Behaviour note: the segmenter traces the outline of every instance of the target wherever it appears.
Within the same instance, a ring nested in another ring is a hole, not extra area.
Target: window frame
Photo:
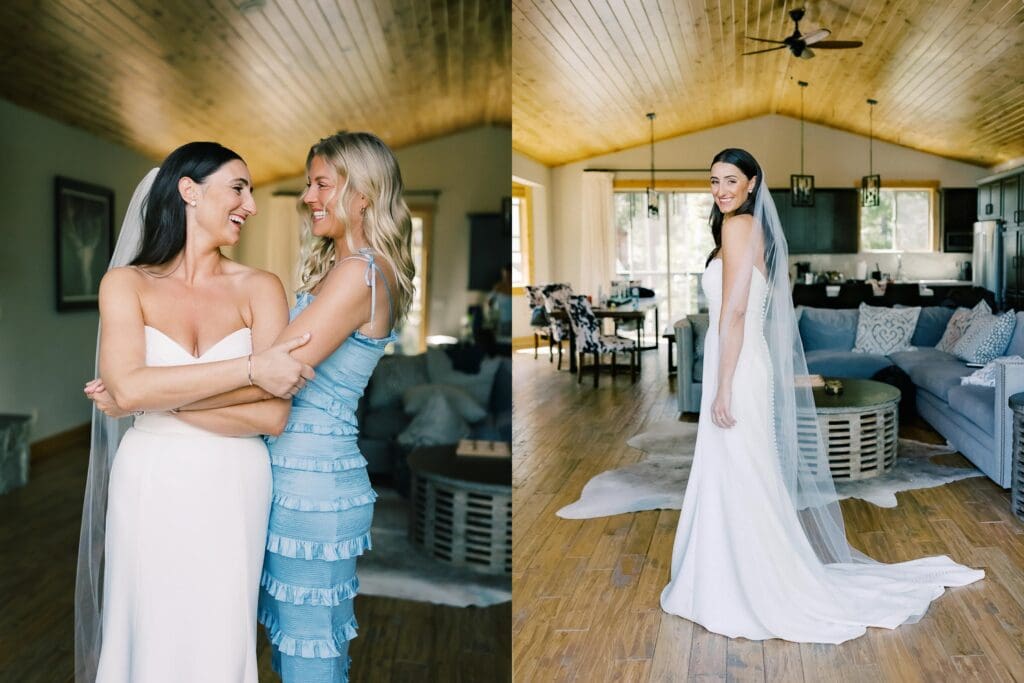
[[[520,253],[522,258],[523,284],[533,283],[534,271],[532,221],[533,204],[532,199],[532,189],[527,185],[513,181],[511,187],[511,197],[520,199]],[[517,286],[513,285],[512,291],[514,295],[522,295],[526,291],[522,285]],[[509,254],[510,260],[515,252]]]
[[[857,247],[859,253],[896,254],[928,254],[941,252],[940,236],[939,195],[940,182],[936,181],[905,181],[893,180],[887,181],[883,180],[880,187],[880,191],[924,191],[928,192],[930,219],[930,231],[929,248],[924,250],[886,249],[869,249],[864,246],[862,236],[863,226],[862,221],[864,208],[858,198],[857,227]],[[860,190],[860,183],[855,186]]]

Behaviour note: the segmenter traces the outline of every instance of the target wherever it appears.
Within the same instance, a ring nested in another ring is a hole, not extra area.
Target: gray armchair
[[[708,313],[700,313],[687,316],[678,321],[674,325],[678,358],[677,375],[677,404],[680,413],[688,412],[693,413],[699,412],[702,392],[702,375],[704,339],[708,328]]]

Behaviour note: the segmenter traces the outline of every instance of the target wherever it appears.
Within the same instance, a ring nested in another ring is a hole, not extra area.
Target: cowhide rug
[[[429,556],[410,541],[407,533],[409,521],[409,502],[392,489],[377,488],[378,498],[375,504],[371,533],[373,547],[357,560],[357,573],[360,583],[359,593],[463,607],[472,606],[484,607],[511,600],[511,576],[492,576],[453,566]]]
[[[601,473],[586,483],[577,501],[559,510],[558,516],[570,519],[584,519],[652,509],[680,509],[692,461],[697,431],[697,424],[672,421],[657,424],[630,439],[627,445],[645,452],[647,456],[639,462]],[[900,438],[896,465],[889,473],[872,479],[836,484],[839,498],[858,498],[882,507],[897,507],[896,492],[934,487],[962,479],[983,475],[978,469],[946,466],[932,462],[932,456],[956,452],[951,445],[934,445]]]

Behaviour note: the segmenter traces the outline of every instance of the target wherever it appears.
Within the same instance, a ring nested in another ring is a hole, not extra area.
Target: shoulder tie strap
[[[371,288],[371,311],[369,323],[372,324],[375,320],[376,296],[376,275],[375,270],[380,272],[380,276],[384,283],[388,299],[389,311],[389,332],[393,322],[393,309],[390,288],[384,275],[380,268],[375,262],[375,254],[372,249],[364,248],[359,250],[359,254],[346,257],[337,263],[341,263],[345,261],[354,259],[363,260],[367,262],[367,268],[364,274],[364,283]]]

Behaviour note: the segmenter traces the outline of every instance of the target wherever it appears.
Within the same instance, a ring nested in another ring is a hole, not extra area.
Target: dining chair
[[[598,387],[602,354],[611,353],[611,373],[614,378],[617,373],[617,353],[629,351],[631,378],[633,383],[637,381],[638,351],[636,341],[615,335],[605,335],[601,333],[599,321],[594,314],[587,296],[575,295],[568,299],[569,317],[576,339],[576,343],[579,359],[577,378],[579,384],[582,380],[582,372],[585,354],[589,353],[594,355],[594,387]]]

